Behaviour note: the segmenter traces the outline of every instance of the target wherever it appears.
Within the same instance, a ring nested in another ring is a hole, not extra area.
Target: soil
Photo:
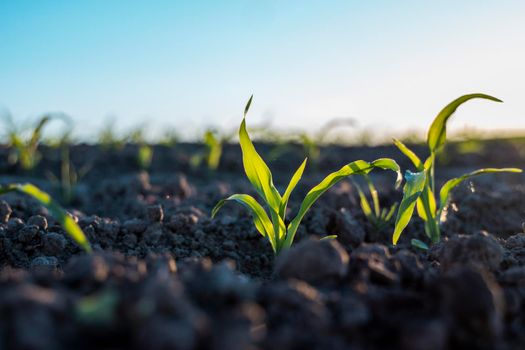
[[[69,238],[46,210],[31,199],[14,193],[0,197],[0,349],[274,349],[525,349],[525,234],[521,226],[525,219],[525,176],[521,174],[486,175],[455,189],[443,228],[443,241],[425,252],[409,245],[411,237],[426,240],[420,219],[414,218],[396,247],[390,244],[392,227],[378,233],[361,214],[353,182],[345,180],[326,193],[306,215],[293,247],[275,259],[268,243],[256,231],[246,210],[229,203],[213,221],[209,212],[218,200],[232,193],[254,193],[244,176],[238,145],[226,145],[220,168],[215,172],[190,167],[188,158],[202,146],[182,143],[174,147],[156,146],[152,165],[148,171],[138,169],[134,145],[116,151],[90,145],[73,146],[70,157],[77,168],[88,165],[91,171],[76,185],[74,201],[63,204],[76,219],[92,243],[95,252],[87,256]],[[483,142],[472,154],[456,143],[448,147],[437,171],[438,182],[480,167],[525,166],[525,145],[503,140]],[[393,157],[406,169],[411,166],[392,146],[364,147],[329,147],[323,148],[318,163],[309,165],[289,204],[292,216],[305,193],[328,173],[353,160]],[[60,193],[46,174],[60,172],[59,151],[42,147],[42,160],[31,174],[7,163],[8,148],[0,146],[0,183],[31,182],[60,199]],[[269,162],[279,189],[283,187],[304,156],[299,145]],[[401,193],[393,188],[394,174],[375,170],[373,177],[385,206],[401,199]],[[273,147],[269,143],[256,145],[265,159]],[[327,234],[337,234],[337,240],[318,240]],[[417,146],[416,151],[424,156],[425,147]]]

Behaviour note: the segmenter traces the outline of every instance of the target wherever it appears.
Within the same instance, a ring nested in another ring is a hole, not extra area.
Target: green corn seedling
[[[357,181],[353,181],[358,193],[360,201],[360,206],[364,215],[371,224],[375,230],[380,231],[384,230],[391,222],[397,208],[398,203],[395,203],[388,208],[381,208],[378,192],[374,184],[368,175],[364,176],[372,201],[372,206],[370,203],[362,187],[358,183]]]
[[[27,171],[35,168],[40,159],[40,155],[37,149],[39,144],[44,126],[51,121],[51,116],[44,116],[39,120],[27,139],[22,135],[24,134],[17,129],[9,118],[10,126],[8,135],[10,144],[13,148],[14,152],[10,154],[10,163],[19,163],[22,169]]]
[[[453,101],[443,108],[436,117],[430,127],[427,136],[427,142],[430,153],[429,157],[423,162],[418,156],[399,140],[394,140],[394,143],[403,154],[409,158],[416,168],[416,172],[406,171],[406,183],[404,187],[404,195],[398,211],[393,238],[393,245],[397,244],[401,234],[410,221],[415,207],[419,216],[424,221],[425,233],[433,244],[439,242],[441,236],[440,226],[444,218],[443,212],[447,206],[451,190],[464,181],[472,177],[487,173],[511,172],[518,173],[523,170],[515,168],[486,168],[477,170],[449,180],[440,188],[438,196],[436,198],[435,183],[435,166],[437,154],[442,150],[446,140],[446,123],[460,105],[474,98],[479,98],[499,102],[503,101],[485,94],[475,93],[462,96]],[[412,240],[412,244],[421,248],[427,248],[426,244],[418,240]]]
[[[376,160],[370,163],[362,160],[355,161],[344,166],[339,170],[328,175],[316,186],[309,191],[303,201],[296,215],[286,226],[285,222],[288,201],[293,190],[301,178],[306,165],[306,158],[302,163],[292,177],[282,196],[273,184],[271,171],[256,150],[247,132],[245,118],[252,101],[252,96],[245,107],[244,116],[239,131],[239,137],[243,160],[244,169],[248,179],[268,209],[270,215],[255,198],[247,194],[235,194],[218,202],[212,211],[212,218],[227,201],[236,201],[251,211],[254,224],[259,233],[269,241],[273,250],[276,255],[291,246],[298,228],[307,211],[322,194],[341,180],[351,175],[366,175],[375,168],[388,169],[394,171],[398,174],[398,183],[401,179],[399,167],[394,160],[385,158]]]
[[[28,195],[36,200],[46,207],[69,235],[84,251],[90,253],[92,249],[88,240],[81,229],[71,216],[70,217],[62,207],[52,199],[50,195],[31,184],[9,184],[9,185],[0,185],[0,195],[10,192],[16,192]]]
[[[120,150],[124,147],[126,140],[122,136],[118,135],[115,127],[115,119],[107,119],[105,124],[99,132],[98,139],[99,144],[106,150]]]
[[[219,165],[222,153],[223,140],[219,139],[211,130],[207,130],[204,136],[204,143],[207,148],[206,158],[206,162],[208,169],[212,170],[216,170]]]
[[[59,177],[50,172],[47,175],[55,188],[57,188],[60,193],[61,197],[63,203],[70,204],[74,199],[76,190],[78,183],[88,172],[92,166],[91,164],[87,164],[78,169],[73,164],[70,159],[70,143],[69,134],[66,134],[60,142],[61,163]]]
[[[140,168],[144,170],[148,169],[151,165],[152,160],[154,151],[152,147],[146,142],[143,131],[144,131],[144,127],[137,127],[136,129],[132,130],[129,134],[126,139],[130,142],[136,144],[138,148],[136,157],[137,164]]]
[[[205,131],[203,136],[202,141],[205,147],[205,151],[201,153],[198,153],[191,157],[190,161],[190,165],[195,168],[200,166],[204,162],[209,170],[214,171],[218,169],[220,162],[222,154],[223,148],[223,144],[228,141],[231,137],[227,135],[220,137],[214,129],[209,129]]]
[[[172,148],[176,146],[180,141],[180,136],[177,130],[173,128],[168,127],[163,134],[161,138],[159,143],[164,146]]]

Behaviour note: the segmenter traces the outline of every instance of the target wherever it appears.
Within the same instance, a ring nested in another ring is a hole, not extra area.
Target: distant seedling
[[[217,170],[220,164],[222,153],[224,143],[231,139],[231,136],[229,135],[220,136],[216,131],[212,129],[205,130],[202,140],[202,142],[205,147],[204,152],[198,153],[193,156],[190,160],[191,166],[195,168],[199,167],[203,163],[205,163],[208,169],[212,171]]]
[[[10,192],[19,192],[31,196],[47,208],[68,234],[84,251],[90,253],[92,250],[88,240],[79,226],[66,212],[62,207],[51,198],[50,195],[31,184],[8,184],[10,185],[0,186],[0,195]]]
[[[8,126],[8,142],[13,148],[13,152],[10,153],[9,158],[9,163],[14,164],[19,163],[21,168],[26,171],[34,169],[38,163],[41,157],[37,149],[42,135],[42,131],[45,125],[51,121],[51,116],[45,116],[38,120],[36,126],[32,129],[27,137],[24,136],[24,132],[16,126],[8,115],[6,119]]]
[[[274,159],[289,151],[293,146],[294,142],[298,142],[301,146],[304,153],[309,160],[315,165],[319,162],[321,154],[321,147],[328,144],[327,140],[332,131],[342,127],[355,127],[355,120],[351,118],[336,118],[331,120],[330,120],[315,133],[314,134],[310,134],[304,131],[297,133],[295,137],[288,135],[279,135],[278,131],[268,129],[265,133],[266,138],[272,141],[276,145],[270,154],[270,158]],[[336,141],[341,141],[337,139]]]
[[[58,145],[61,159],[59,176],[55,176],[53,173],[49,172],[47,176],[55,188],[60,192],[62,203],[71,204],[74,199],[78,184],[78,183],[88,172],[91,168],[92,164],[87,164],[77,169],[71,161],[70,158],[70,148],[71,146],[70,133],[66,133],[61,139]]]
[[[381,231],[388,227],[393,219],[398,203],[395,203],[388,208],[381,208],[378,192],[374,184],[369,176],[365,175],[364,177],[372,200],[372,206],[370,203],[363,189],[357,181],[353,181],[354,185],[357,189],[360,201],[360,206],[364,215],[376,231]]]
[[[154,150],[146,141],[144,134],[144,127],[138,127],[131,131],[127,137],[128,141],[134,144],[138,147],[136,158],[137,160],[137,164],[141,169],[145,170],[150,168],[153,157]]]
[[[296,216],[286,226],[285,221],[288,201],[293,190],[301,178],[306,165],[306,158],[292,177],[282,196],[273,184],[271,171],[256,150],[247,132],[245,118],[252,101],[252,96],[245,107],[244,116],[239,131],[239,139],[242,152],[244,169],[248,179],[267,207],[269,214],[255,198],[247,194],[235,194],[218,202],[211,212],[213,218],[227,201],[235,201],[241,204],[251,211],[253,218],[254,224],[259,233],[269,241],[273,250],[276,255],[291,246],[298,228],[307,211],[322,194],[341,180],[350,175],[366,175],[375,168],[388,169],[394,171],[398,174],[398,183],[401,179],[399,166],[394,160],[385,158],[376,160],[370,163],[362,160],[355,161],[344,166],[339,170],[328,175],[316,186],[309,191],[303,201]]]
[[[117,133],[115,126],[115,119],[107,119],[105,124],[99,132],[98,137],[98,141],[102,148],[106,150],[120,150],[124,147],[126,140]]]
[[[435,194],[435,170],[436,156],[443,147],[446,140],[446,123],[460,105],[474,98],[480,98],[498,102],[503,101],[489,95],[477,93],[461,96],[444,107],[436,117],[430,127],[427,136],[427,142],[430,153],[429,157],[423,163],[418,156],[399,140],[393,140],[399,150],[411,160],[418,172],[407,171],[405,177],[404,195],[399,208],[392,240],[394,245],[397,243],[401,234],[410,221],[415,207],[419,216],[424,222],[425,232],[432,243],[438,243],[441,237],[440,226],[444,218],[444,211],[447,206],[451,190],[467,179],[479,175],[487,173],[509,172],[520,173],[522,169],[512,168],[486,168],[477,170],[449,180],[440,188],[438,201]],[[412,240],[412,244],[421,248],[428,248],[427,244],[418,240]]]

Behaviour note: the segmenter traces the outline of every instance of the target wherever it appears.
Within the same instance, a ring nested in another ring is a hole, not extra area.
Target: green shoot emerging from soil
[[[34,169],[40,159],[40,155],[37,150],[41,138],[43,127],[51,121],[51,116],[44,116],[38,121],[36,126],[32,129],[28,138],[25,138],[23,134],[14,124],[9,118],[8,121],[10,123],[9,130],[9,142],[15,151],[10,156],[9,162],[14,163],[19,163],[21,168],[26,171]]]
[[[357,181],[353,181],[354,185],[357,189],[360,200],[360,205],[363,213],[375,230],[380,231],[384,230],[389,225],[392,220],[397,207],[398,203],[395,203],[388,208],[381,208],[378,192],[374,184],[368,175],[364,176],[372,201],[372,206],[370,203],[365,194],[362,187],[358,183]]]
[[[134,144],[138,147],[137,152],[136,158],[137,160],[137,164],[141,169],[146,170],[150,168],[153,156],[153,149],[146,141],[143,133],[144,129],[143,127],[138,127],[130,132],[126,139],[130,142]]]
[[[512,168],[486,168],[477,170],[449,180],[440,188],[438,199],[435,190],[435,169],[436,157],[443,147],[446,140],[446,123],[460,105],[474,98],[480,98],[498,102],[503,101],[488,95],[479,93],[461,96],[444,107],[436,117],[430,127],[427,136],[427,142],[430,153],[429,157],[423,163],[418,156],[399,140],[393,140],[398,149],[411,160],[415,167],[417,172],[413,173],[408,170],[405,176],[407,180],[404,189],[404,195],[399,208],[392,240],[395,245],[404,229],[408,224],[416,207],[419,217],[424,220],[425,233],[433,244],[439,242],[441,236],[440,225],[444,217],[443,213],[448,203],[451,190],[468,178],[487,173],[510,172],[519,173],[522,169]],[[422,249],[428,246],[419,240],[412,240],[412,244]]]
[[[61,162],[59,176],[57,176],[50,172],[47,174],[49,179],[55,188],[60,192],[62,203],[71,204],[75,198],[78,184],[81,179],[86,175],[91,168],[91,164],[87,164],[78,169],[74,165],[70,158],[70,146],[71,148],[70,134],[66,133],[60,141],[59,145],[61,158]]]
[[[191,157],[190,161],[190,165],[195,168],[199,167],[204,161],[209,171],[213,171],[217,170],[219,166],[222,154],[223,144],[229,140],[231,136],[219,136],[217,132],[213,129],[209,129],[204,132],[202,142],[205,147],[205,151],[201,153],[198,153]]]
[[[0,195],[10,192],[19,192],[31,196],[47,208],[64,229],[77,244],[88,253],[92,251],[90,244],[83,232],[71,216],[68,215],[65,210],[52,199],[50,195],[31,184],[8,184],[10,185],[0,186]]]
[[[264,201],[270,215],[255,198],[247,194],[235,194],[218,202],[212,211],[212,218],[227,201],[235,201],[241,204],[252,212],[254,224],[259,233],[269,241],[275,254],[279,254],[283,250],[289,248],[292,244],[299,225],[306,213],[314,203],[322,194],[341,180],[350,175],[366,175],[375,168],[389,169],[398,173],[398,182],[402,179],[398,164],[391,159],[378,159],[370,163],[362,160],[355,161],[344,166],[339,170],[330,174],[308,192],[302,203],[296,216],[286,226],[285,222],[288,201],[293,190],[301,178],[306,165],[306,158],[292,177],[283,195],[274,186],[270,170],[255,148],[247,132],[245,118],[250,106],[252,99],[251,97],[245,108],[244,117],[239,130],[239,136],[243,159],[243,163],[246,175],[256,191]]]

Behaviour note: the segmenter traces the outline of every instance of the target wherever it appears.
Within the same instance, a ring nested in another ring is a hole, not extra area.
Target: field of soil
[[[143,171],[136,164],[136,145],[113,151],[90,145],[73,146],[70,157],[77,168],[88,165],[90,170],[77,186],[73,202],[62,205],[74,216],[94,247],[94,254],[84,254],[45,210],[32,199],[14,193],[0,197],[0,349],[82,350],[87,349],[226,349],[298,349],[525,349],[525,234],[521,225],[525,220],[525,174],[498,174],[481,176],[455,189],[443,228],[443,240],[426,252],[410,246],[411,237],[426,241],[421,220],[415,216],[396,247],[390,245],[393,226],[381,232],[374,230],[361,212],[353,182],[344,180],[321,197],[304,218],[293,247],[275,259],[270,246],[256,231],[249,214],[237,204],[227,204],[213,221],[209,213],[218,200],[234,193],[255,193],[244,175],[239,145],[226,145],[219,169],[215,172],[190,167],[190,157],[202,147],[194,144],[181,144],[172,148],[156,145],[151,169]],[[461,144],[449,144],[437,168],[437,183],[480,167],[525,167],[525,143],[501,140],[479,143],[473,152]],[[327,174],[352,161],[392,157],[405,169],[412,169],[406,159],[392,146],[362,147],[331,147],[323,148],[318,163],[308,164],[302,180],[292,195],[289,207],[293,215],[305,194]],[[7,163],[9,149],[0,146],[0,183],[31,182],[59,199],[60,195],[47,174],[60,172],[60,156],[58,150],[42,148],[43,159],[31,174]],[[300,145],[269,161],[277,188],[282,189],[304,157]],[[372,176],[384,206],[400,200],[403,193],[393,188],[395,174],[375,169]],[[273,145],[257,144],[258,150],[266,160]],[[338,235],[336,240],[318,240],[325,235]],[[419,145],[417,152],[425,156],[425,147]]]

